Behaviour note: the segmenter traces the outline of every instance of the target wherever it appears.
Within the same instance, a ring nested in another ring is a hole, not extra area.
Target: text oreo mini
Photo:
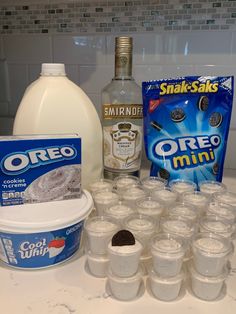
[[[233,77],[193,77],[180,78],[147,82],[143,82],[142,87],[143,91],[144,113],[144,135],[146,155],[152,163],[151,168],[150,175],[163,177],[163,172],[169,181],[175,179],[187,179],[198,183],[205,180],[222,181],[223,168],[230,122],[233,99]]]
[[[26,203],[35,203],[67,199],[79,198],[81,194],[81,139],[75,135],[55,135],[47,136],[18,136],[0,137],[0,206],[14,205]]]

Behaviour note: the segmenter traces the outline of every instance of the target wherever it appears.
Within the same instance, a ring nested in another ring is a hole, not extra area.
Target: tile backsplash
[[[41,63],[46,62],[60,62],[65,63],[68,77],[81,87],[88,95],[95,105],[98,112],[100,112],[100,91],[111,80],[114,70],[114,39],[117,34],[130,34],[134,39],[133,76],[140,85],[143,81],[155,79],[189,75],[236,75],[236,1],[228,0],[204,0],[115,1],[81,1],[59,0],[51,1],[27,0],[23,1],[11,0],[0,0],[0,134],[11,134],[14,116],[25,89],[29,84],[39,76]],[[231,122],[227,156],[225,165],[229,168],[236,168],[236,161],[233,152],[236,141],[236,105],[235,103]],[[186,15],[191,15],[190,19],[182,17]],[[56,23],[56,19],[60,19],[61,23]],[[60,24],[68,24],[62,28]],[[118,18],[112,23],[112,18]],[[208,20],[215,20],[211,24]],[[158,24],[160,20],[165,24]],[[41,30],[48,29],[47,33]],[[83,24],[83,27],[75,24]],[[171,24],[172,20],[177,22]]]

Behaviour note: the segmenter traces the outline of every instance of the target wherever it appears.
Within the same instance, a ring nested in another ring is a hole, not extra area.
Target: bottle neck
[[[131,79],[132,77],[132,53],[129,53],[126,52],[122,53],[116,53],[115,56],[115,79]]]

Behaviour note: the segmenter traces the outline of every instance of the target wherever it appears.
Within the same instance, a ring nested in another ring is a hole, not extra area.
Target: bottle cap
[[[61,63],[43,63],[41,67],[41,75],[44,76],[66,76],[65,69],[65,65]]]

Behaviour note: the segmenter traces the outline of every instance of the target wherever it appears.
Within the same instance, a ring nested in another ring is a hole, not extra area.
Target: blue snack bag
[[[144,133],[145,149],[147,157],[152,163],[150,173],[151,176],[158,176],[167,180],[184,179],[193,181],[197,184],[202,181],[208,180],[217,181],[222,180],[224,162],[231,115],[232,110],[234,78],[231,76],[226,77],[200,76],[191,76],[172,79],[144,82],[142,86],[144,109]]]

